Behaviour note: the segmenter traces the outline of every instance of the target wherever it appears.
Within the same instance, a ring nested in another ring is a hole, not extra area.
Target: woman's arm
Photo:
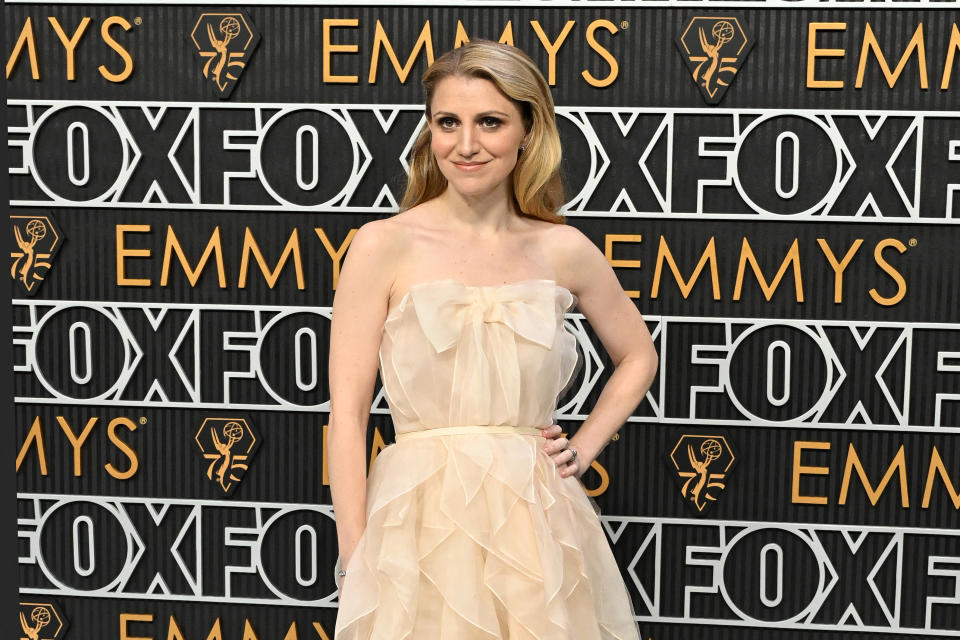
[[[583,313],[614,363],[615,369],[603,388],[596,404],[588,417],[576,431],[569,444],[578,450],[577,462],[566,467],[564,475],[582,476],[643,399],[655,376],[659,361],[655,347],[642,315],[623,289],[606,257],[582,232],[568,225],[558,225],[556,247],[561,249],[560,278],[578,298],[577,308]],[[562,439],[558,439],[552,447],[563,447]]]
[[[366,435],[378,366],[382,329],[387,313],[389,296],[393,281],[393,259],[395,242],[391,242],[391,234],[383,232],[386,221],[375,221],[363,225],[354,235],[340,273],[333,302],[328,369],[329,373],[330,411],[327,437],[328,469],[341,561],[346,567],[366,525],[365,513],[367,468]]]

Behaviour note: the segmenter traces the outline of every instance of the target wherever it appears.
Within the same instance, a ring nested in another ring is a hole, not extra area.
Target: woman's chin
[[[453,180],[448,179],[448,187],[464,198],[475,199],[484,198],[504,189],[504,180],[497,183],[492,183],[487,180],[474,180],[461,178]]]

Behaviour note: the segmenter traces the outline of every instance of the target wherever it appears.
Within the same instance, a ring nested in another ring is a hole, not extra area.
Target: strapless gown
[[[639,639],[632,602],[593,505],[576,478],[562,477],[543,445],[538,429],[552,423],[558,397],[577,365],[576,339],[563,325],[564,313],[574,305],[576,296],[553,281],[537,279],[492,286],[470,286],[451,279],[415,284],[386,318],[380,352],[380,374],[398,438],[375,458],[367,481],[366,528],[346,568],[335,629],[335,640],[488,640],[492,638],[552,640]]]

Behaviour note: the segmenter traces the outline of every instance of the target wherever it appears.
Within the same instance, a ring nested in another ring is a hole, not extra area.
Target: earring
[[[520,145],[519,150],[521,153],[524,152],[525,148],[526,148],[526,144],[525,142]]]

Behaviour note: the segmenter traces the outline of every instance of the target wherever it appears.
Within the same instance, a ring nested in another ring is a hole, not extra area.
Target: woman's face
[[[448,181],[449,186],[465,196],[482,196],[503,187],[516,165],[519,147],[524,140],[525,132],[521,112],[513,102],[501,93],[491,81],[483,78],[451,76],[437,82],[431,105],[432,113],[429,125],[432,136],[431,147],[441,171]]]

